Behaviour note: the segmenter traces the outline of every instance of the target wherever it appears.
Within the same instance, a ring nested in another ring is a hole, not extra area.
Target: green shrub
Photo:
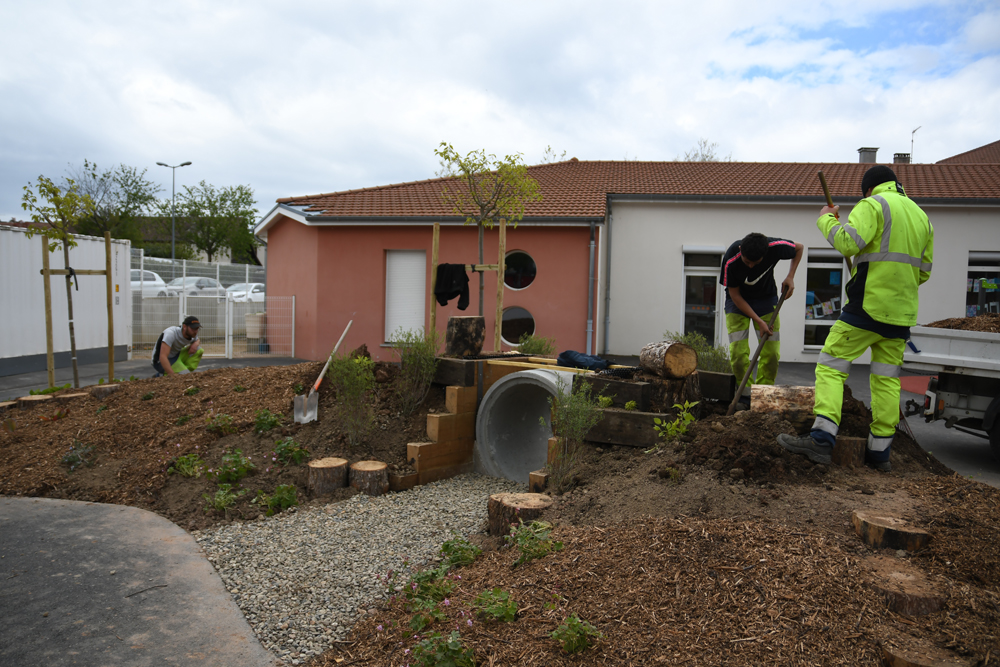
[[[614,397],[612,396],[601,395],[597,397],[597,403],[600,408],[604,409],[611,408],[613,404]]]
[[[54,393],[64,389],[68,389],[72,386],[70,382],[66,384],[61,386],[55,386],[37,390],[29,390],[29,395],[46,395]]]
[[[440,551],[443,562],[449,569],[456,567],[469,565],[473,563],[482,552],[480,548],[472,544],[464,537],[457,535],[454,538],[444,542]]]
[[[626,411],[636,411],[638,406],[636,401],[632,400],[627,401],[624,407]]]
[[[711,372],[732,373],[732,367],[729,358],[728,346],[715,346],[709,343],[701,333],[693,332],[683,335],[679,332],[666,331],[664,335],[664,339],[683,343],[693,348],[698,355],[698,369]]]
[[[206,429],[210,432],[220,435],[235,433],[237,429],[232,417],[224,413],[212,414],[205,418],[207,424]]]
[[[298,505],[297,490],[295,485],[278,485],[273,494],[267,495],[263,491],[259,491],[257,496],[253,502],[260,504],[267,509],[266,515],[271,516],[288,508]]]
[[[550,355],[555,352],[555,338],[550,338],[535,336],[531,334],[522,334],[518,342],[517,349],[522,354],[533,356],[539,356]]]
[[[178,474],[184,477],[200,477],[206,467],[204,461],[195,453],[178,456],[167,469],[167,474]]]
[[[563,543],[559,541],[553,541],[550,536],[553,525],[546,522],[538,521],[533,521],[529,524],[520,523],[517,527],[512,526],[510,535],[506,537],[507,544],[512,544],[518,548],[520,555],[513,565],[516,566],[544,556],[553,551],[560,551],[563,547]]]
[[[556,396],[548,398],[551,409],[551,425],[553,436],[561,439],[561,446],[553,464],[547,466],[550,475],[549,482],[557,493],[564,491],[570,482],[581,444],[586,435],[603,417],[597,398],[591,396],[592,388],[591,383],[584,381],[575,382],[571,391],[567,391],[566,383],[560,378],[558,382]],[[544,427],[546,423],[544,415],[539,421]]]
[[[451,594],[455,587],[454,581],[446,577],[449,567],[443,563],[437,567],[427,569],[413,573],[410,580],[404,587],[404,594],[409,600],[424,599],[438,601],[442,601]]]
[[[214,494],[203,494],[203,498],[207,501],[205,509],[206,513],[214,510],[228,513],[228,508],[235,504],[237,498],[245,494],[247,490],[242,490],[237,493],[232,492],[232,485],[228,483],[220,483]]]
[[[251,473],[256,467],[251,460],[243,455],[241,450],[236,450],[232,452],[227,452],[223,454],[221,464],[213,473],[217,481],[222,482],[236,482],[242,479]]]
[[[676,418],[669,422],[657,417],[654,418],[654,429],[657,433],[660,440],[666,442],[672,442],[687,433],[687,425],[696,419],[689,410],[699,403],[686,401],[683,405],[679,404],[674,404],[674,408],[678,410]],[[650,453],[656,451],[660,448],[662,443],[659,443],[645,453]]]
[[[333,359],[328,371],[328,376],[337,396],[337,400],[334,410],[335,416],[345,431],[350,448],[360,444],[370,433],[374,426],[374,408],[375,402],[372,396],[375,384],[372,359],[364,357],[341,357]]]
[[[393,383],[396,405],[405,416],[411,414],[424,402],[436,372],[438,340],[436,332],[425,333],[424,329],[416,330],[405,330],[401,327],[392,334],[392,347],[400,362],[400,373]]]
[[[418,643],[413,650],[413,664],[418,667],[474,667],[475,663],[473,651],[465,648],[459,632],[453,630],[448,637],[444,637],[439,633],[433,633],[428,637]]]
[[[475,599],[473,605],[479,615],[503,622],[511,622],[515,620],[517,612],[517,604],[511,598],[509,593],[498,588],[481,592]]]
[[[275,457],[284,465],[301,465],[309,456],[311,452],[299,446],[292,437],[287,437],[275,442]]]
[[[559,642],[566,653],[575,653],[585,650],[596,640],[600,639],[602,635],[593,625],[586,621],[582,620],[574,613],[561,624],[549,635]]]
[[[409,624],[411,629],[416,633],[421,632],[436,621],[445,620],[446,616],[441,610],[436,601],[429,599],[415,599],[409,606],[409,611],[414,614]]]
[[[255,426],[254,431],[258,434],[264,433],[273,429],[279,426],[283,417],[282,413],[272,413],[266,408],[255,411]]]

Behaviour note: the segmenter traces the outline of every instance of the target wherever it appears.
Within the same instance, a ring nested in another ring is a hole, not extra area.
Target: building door
[[[685,250],[684,259],[684,279],[685,293],[684,316],[684,334],[699,333],[713,346],[721,344],[721,335],[726,329],[722,326],[723,314],[723,303],[722,288],[718,281],[721,266],[722,252],[689,252]]]
[[[386,250],[386,299],[385,322],[385,342],[390,342],[394,333],[399,329],[408,330],[420,330],[425,326],[426,292],[426,252],[422,250]]]

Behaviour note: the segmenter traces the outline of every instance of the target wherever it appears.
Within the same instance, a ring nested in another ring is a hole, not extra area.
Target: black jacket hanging
[[[463,264],[438,264],[434,293],[439,305],[445,305],[458,295],[459,299],[457,306],[459,310],[465,310],[469,304],[469,279]]]

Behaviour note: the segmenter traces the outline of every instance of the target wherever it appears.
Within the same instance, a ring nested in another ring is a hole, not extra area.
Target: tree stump
[[[864,463],[865,451],[867,442],[866,438],[851,437],[845,436],[837,436],[831,455],[832,463],[844,467],[862,467]]]
[[[318,496],[327,495],[339,488],[347,486],[347,460],[335,457],[328,457],[311,461],[307,465],[308,472],[307,485],[311,496]]]
[[[648,344],[641,349],[639,357],[641,367],[646,371],[666,378],[677,379],[683,379],[694,373],[697,367],[697,354],[695,350],[686,344],[674,341],[662,341]]]
[[[485,339],[485,319],[481,316],[453,316],[448,319],[446,334],[445,356],[462,357],[479,355],[482,351]]]
[[[89,396],[89,394],[84,392],[79,392],[75,393],[69,393],[55,396],[55,401],[61,404],[70,402],[76,399]]]
[[[886,664],[890,667],[972,667],[980,662],[974,657],[963,657],[949,650],[938,647],[931,641],[907,635],[899,635],[891,637],[884,637],[881,642],[881,652]]]
[[[20,397],[16,399],[18,408],[22,410],[28,409],[37,405],[46,405],[52,403],[53,400],[51,395],[28,395],[30,396]]]
[[[351,465],[349,474],[350,486],[370,496],[379,496],[389,491],[388,470],[386,463],[377,461],[360,461]]]
[[[891,516],[881,515],[855,510],[852,514],[852,522],[856,532],[869,547],[876,548],[902,549],[908,551],[918,551],[926,547],[931,539],[931,535],[923,530],[911,527],[903,520]]]
[[[104,398],[118,390],[121,385],[115,384],[106,384],[102,385],[95,385],[89,388],[89,391],[92,396],[98,399]]]
[[[17,405],[17,401],[5,401],[0,403],[0,415],[4,414],[8,410],[15,408]]]
[[[947,598],[947,593],[930,582],[922,571],[906,562],[899,559],[882,556],[866,559],[866,564],[871,568],[878,581],[872,587],[886,599],[889,610],[909,616],[920,616],[938,612],[944,608]]]
[[[814,412],[815,388],[810,386],[760,385],[751,385],[751,411],[778,415],[792,424],[796,433],[801,433],[810,429],[815,418]]]
[[[553,501],[549,496],[537,493],[501,493],[490,496],[488,502],[488,518],[489,534],[493,536],[504,536],[510,533],[511,524],[518,524],[522,521],[527,524],[540,517],[543,511],[552,505]]]

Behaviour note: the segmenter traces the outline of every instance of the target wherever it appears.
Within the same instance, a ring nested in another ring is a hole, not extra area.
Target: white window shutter
[[[387,250],[386,265],[386,292],[385,341],[389,342],[393,333],[401,327],[405,329],[419,330],[424,327],[426,294],[426,252],[422,250]]]

